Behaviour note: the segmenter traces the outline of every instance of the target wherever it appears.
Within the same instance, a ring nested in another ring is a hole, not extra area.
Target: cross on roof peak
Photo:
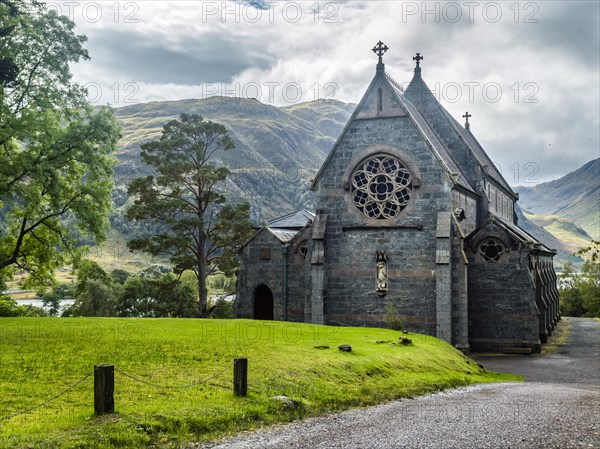
[[[467,110],[464,115],[462,117],[466,119],[465,124],[465,129],[469,130],[470,129],[469,118],[472,117],[472,114],[469,114]]]
[[[372,50],[378,57],[379,59],[378,63],[379,61],[380,65],[382,62],[382,58],[383,54],[390,48],[380,40],[375,46]]]
[[[416,53],[416,56],[413,57],[413,60],[416,61],[416,68],[420,68],[420,61],[424,59],[424,57],[419,54],[421,53]]]

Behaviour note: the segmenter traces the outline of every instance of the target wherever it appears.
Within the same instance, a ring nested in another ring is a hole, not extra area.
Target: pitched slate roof
[[[274,235],[280,242],[285,243],[289,243],[299,232],[300,231],[295,231],[266,227],[266,229]]]
[[[315,214],[305,209],[303,209],[298,211],[273,219],[267,222],[269,228],[291,229],[298,230],[302,228],[310,221],[314,220]]]
[[[522,243],[529,244],[537,245],[542,250],[548,252],[554,252],[552,250],[543,244],[537,239],[525,231],[517,225],[505,219],[494,214],[490,214],[491,220],[510,234],[515,238]]]
[[[314,220],[315,214],[303,208],[302,210],[291,213],[271,220],[261,225],[253,227],[257,230],[254,235],[247,240],[242,247],[243,248],[253,240],[262,232],[268,232],[274,236],[277,240],[283,244],[289,243],[307,226],[312,225],[312,221]]]
[[[442,107],[444,113],[453,127],[464,140],[473,155],[483,168],[485,173],[511,194],[515,196],[514,192],[485,151],[470,131],[466,129],[461,125]]]
[[[438,157],[443,163],[448,171],[452,176],[456,175],[454,181],[465,189],[475,193],[475,189],[471,185],[462,171],[456,163],[429,124],[416,107],[403,97],[399,97],[399,99],[407,111],[409,116],[429,143],[431,147],[435,152]]]
[[[471,132],[463,127],[439,102],[422,79],[420,69],[417,69],[412,80],[404,93],[404,98],[415,103],[420,110],[428,109],[438,111],[437,120],[441,119],[444,123],[435,123],[439,129],[446,127],[454,132],[458,138],[457,141],[463,144],[474,161],[478,164],[486,175],[505,190],[510,195],[516,198],[516,196],[493,162]]]

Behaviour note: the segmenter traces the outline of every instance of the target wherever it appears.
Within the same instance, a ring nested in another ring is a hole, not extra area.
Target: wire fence
[[[152,386],[157,388],[174,389],[182,389],[195,387],[208,382],[218,377],[231,368],[227,367],[221,371],[203,380],[189,384],[181,385],[167,385],[154,383],[134,376],[127,373],[115,367],[115,371],[127,378],[136,382]]]
[[[118,373],[124,377],[136,382],[157,388],[168,389],[183,389],[196,387],[205,384],[227,389],[231,388],[211,382],[221,376],[227,371],[232,368],[228,366],[222,370],[202,380],[188,384],[182,385],[172,385],[160,384],[148,381],[127,373],[114,367],[114,371]],[[96,374],[96,369],[92,372],[87,374],[77,381],[58,393],[38,404],[5,416],[0,416],[0,422],[4,421],[8,421],[19,416],[27,414],[44,407],[71,391],[83,383],[88,379]]]
[[[92,376],[94,374],[93,372],[86,375],[82,378],[68,387],[64,390],[48,399],[36,405],[4,417],[0,417],[0,421],[4,421],[9,420],[14,418],[34,411],[44,406],[49,404],[60,397],[76,388],[79,385]]]

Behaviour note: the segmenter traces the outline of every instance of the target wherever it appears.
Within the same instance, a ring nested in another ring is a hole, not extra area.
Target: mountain
[[[314,195],[306,188],[330,150],[354,109],[355,105],[332,100],[319,100],[280,108],[264,104],[255,99],[248,99],[228,97],[211,97],[200,100],[165,101],[131,105],[114,110],[122,129],[123,134],[117,153],[118,164],[115,170],[117,189],[115,196],[117,208],[124,206],[127,200],[126,185],[134,178],[148,174],[152,171],[141,162],[139,151],[141,143],[160,138],[163,125],[183,113],[196,114],[224,125],[235,144],[235,149],[215,154],[215,161],[226,165],[232,172],[223,188],[229,197],[247,201],[251,204],[253,220],[260,221],[303,208],[314,209]],[[113,221],[124,223],[116,216]]]
[[[569,239],[574,239],[570,232],[566,232],[564,221],[560,227],[551,216],[557,216],[576,225],[595,240],[600,240],[600,158],[589,162],[580,168],[556,180],[544,183],[531,187],[518,187],[514,190],[519,193],[520,197],[519,203],[524,212],[537,216],[538,223],[548,222],[543,225],[549,230],[551,223],[555,230],[555,236],[559,236],[561,232],[569,234]]]
[[[143,164],[140,157],[140,144],[160,137],[163,125],[183,113],[197,114],[224,125],[235,143],[235,149],[215,154],[217,161],[228,166],[231,172],[224,187],[227,197],[251,203],[251,219],[257,223],[303,208],[314,210],[314,196],[308,186],[341,132],[356,105],[332,100],[320,100],[280,107],[263,104],[257,100],[227,97],[212,97],[200,100],[165,101],[131,105],[114,110],[124,135],[118,144],[114,199],[116,210],[110,220],[121,239],[131,232],[136,232],[135,225],[122,218],[130,202],[126,192],[128,183],[134,178],[151,174],[151,168]],[[599,183],[600,158],[558,180],[528,188],[520,187],[514,189],[521,195],[516,210],[520,226],[548,246],[558,250],[556,266],[573,259],[570,255],[590,239],[590,235],[598,237]]]
[[[559,217],[554,217],[554,220],[550,220],[546,217],[541,217],[532,215],[525,213],[517,202],[515,209],[518,225],[524,230],[541,242],[549,248],[557,250],[557,254],[554,260],[554,267],[560,270],[567,261],[578,264],[580,259],[571,255],[591,240],[584,231],[567,221]],[[569,229],[575,228],[580,231],[572,233],[579,236],[580,240],[575,241],[569,233],[563,232],[559,234],[561,237],[557,236],[556,229],[563,229],[563,227]],[[549,225],[548,221],[559,224],[555,227],[553,226],[548,229],[543,225]],[[585,242],[582,244],[578,243]]]
[[[523,213],[525,217],[540,228],[541,228],[560,241],[570,253],[572,253],[589,244],[592,238],[587,232],[573,223],[563,218],[556,215],[543,216],[526,213]]]

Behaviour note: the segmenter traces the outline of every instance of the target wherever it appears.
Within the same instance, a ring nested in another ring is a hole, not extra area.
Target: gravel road
[[[425,448],[600,448],[600,321],[585,319],[567,319],[559,325],[569,327],[569,338],[558,354],[511,357],[478,357],[487,369],[501,370],[525,376],[526,383],[489,384],[457,389],[413,399],[406,399],[376,406],[269,428],[264,430],[249,432],[209,445],[197,445],[193,448],[257,449],[261,448],[310,449]]]

